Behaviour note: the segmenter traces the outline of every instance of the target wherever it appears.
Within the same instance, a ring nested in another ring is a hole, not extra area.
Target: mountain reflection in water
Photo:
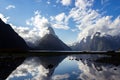
[[[35,57],[27,58],[17,69],[13,71],[9,77],[8,76],[7,80],[119,80],[120,78],[120,65],[114,65],[114,64],[109,62],[107,65],[106,60],[104,63],[103,61],[108,59],[108,58],[112,60],[114,61],[114,57],[113,60],[112,57],[107,55],[100,55],[94,54],[96,55],[90,54],[83,54],[81,55],[77,55],[59,56],[45,56]],[[105,60],[102,60],[103,59]]]

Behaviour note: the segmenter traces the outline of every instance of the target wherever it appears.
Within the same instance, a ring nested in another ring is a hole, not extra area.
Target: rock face
[[[81,51],[85,50],[83,51],[107,51],[111,50],[109,51],[114,50],[119,50],[120,48],[120,43],[119,45],[120,40],[120,36],[113,36],[107,35],[101,36],[101,33],[97,32],[92,36],[94,37],[90,36],[86,36],[88,37],[82,39],[79,44],[78,42],[76,45],[72,46],[71,46],[73,50]]]
[[[5,51],[7,52],[20,51],[24,51],[28,50],[28,47],[26,43],[23,38],[20,37],[12,28],[9,24],[5,24],[0,18],[0,51],[4,51],[3,52]]]
[[[34,49],[41,50],[60,50],[64,51],[67,50],[71,50],[71,48],[70,48],[64,43],[55,35],[51,34],[46,34],[38,43],[37,47]]]

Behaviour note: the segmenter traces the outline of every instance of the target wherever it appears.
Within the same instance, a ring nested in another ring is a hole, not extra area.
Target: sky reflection
[[[105,64],[96,62],[97,59],[104,57],[108,57],[110,56],[96,55],[72,55],[68,56],[59,56],[39,57],[35,57],[27,58],[24,62],[23,64],[22,64],[14,71],[12,73],[8,78],[7,80],[119,80],[120,78],[120,66],[116,66],[112,64]]]

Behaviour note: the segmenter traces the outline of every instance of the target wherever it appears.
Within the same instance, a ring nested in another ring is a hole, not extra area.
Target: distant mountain
[[[22,38],[13,30],[9,24],[5,24],[0,18],[0,51],[11,51],[9,52],[14,51],[24,51],[28,50],[28,47],[26,43],[23,38]]]
[[[32,49],[37,50],[35,49],[39,50],[63,50],[63,51],[67,50],[71,50],[71,48],[69,47],[58,38],[57,35],[56,36],[54,31],[50,26],[49,28],[48,31],[49,29],[49,34],[47,34],[41,39],[37,41],[37,46]]]
[[[104,35],[102,37],[100,32],[96,32],[93,36],[87,36],[87,37],[82,39],[80,42],[75,44],[76,45],[74,45],[70,47],[74,50],[81,51],[104,51],[115,50],[119,50],[120,48],[120,38],[119,34],[118,36]]]

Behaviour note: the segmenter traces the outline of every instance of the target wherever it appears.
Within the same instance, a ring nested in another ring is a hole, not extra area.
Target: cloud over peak
[[[38,11],[36,11],[33,18],[32,16],[31,19],[27,20],[26,23],[28,26],[32,26],[36,28],[39,32],[38,35],[42,37],[47,34],[49,33],[48,28],[49,27],[51,27],[51,25],[45,17],[42,17]]]
[[[47,34],[51,34],[55,35],[55,33],[51,26],[51,25],[48,20],[44,17],[43,18],[39,11],[35,11],[34,14],[34,16],[27,20],[26,19],[26,24],[30,27],[16,26],[15,25],[10,23],[10,24],[17,33],[22,37],[23,37],[30,47],[32,44],[32,46],[36,46],[36,42],[41,39],[41,38]]]

